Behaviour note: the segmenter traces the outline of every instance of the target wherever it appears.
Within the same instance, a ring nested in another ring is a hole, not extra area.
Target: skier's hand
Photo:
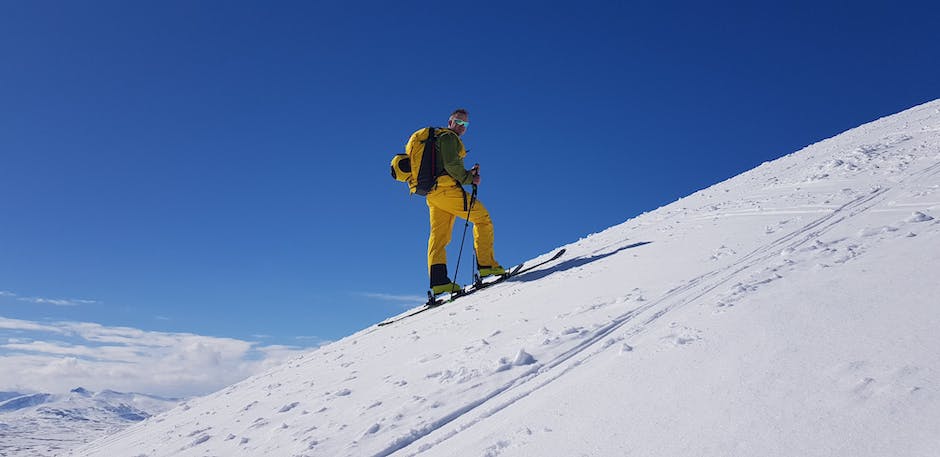
[[[479,164],[475,164],[473,168],[470,170],[472,175],[473,175],[473,182],[472,180],[473,185],[479,185],[481,180],[481,178],[479,172]]]

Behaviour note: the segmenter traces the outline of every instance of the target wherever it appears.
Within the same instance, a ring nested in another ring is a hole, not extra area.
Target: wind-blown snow
[[[74,456],[528,456],[933,456],[940,447],[940,220],[940,100],[856,128],[566,246],[568,254],[556,263],[390,326],[369,328],[259,375],[75,451]]]

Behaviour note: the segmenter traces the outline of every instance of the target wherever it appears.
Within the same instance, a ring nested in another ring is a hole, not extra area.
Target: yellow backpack
[[[440,169],[436,139],[441,129],[436,129],[432,127],[426,127],[419,130],[412,134],[405,148],[405,153],[394,155],[391,161],[391,176],[399,181],[407,182],[411,193],[425,196],[434,187]]]

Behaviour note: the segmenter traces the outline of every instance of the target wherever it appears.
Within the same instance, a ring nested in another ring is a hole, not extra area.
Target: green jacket
[[[440,163],[442,167],[442,171],[446,173],[462,185],[467,185],[472,184],[473,176],[471,172],[465,168],[464,161],[466,151],[462,142],[457,134],[449,129],[443,129],[443,132],[438,135],[437,141],[437,145],[440,156]]]

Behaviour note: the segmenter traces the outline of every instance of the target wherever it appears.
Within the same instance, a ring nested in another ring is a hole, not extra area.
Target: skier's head
[[[459,135],[464,134],[469,124],[469,119],[467,109],[459,108],[452,113],[449,119],[448,128],[452,130]]]

